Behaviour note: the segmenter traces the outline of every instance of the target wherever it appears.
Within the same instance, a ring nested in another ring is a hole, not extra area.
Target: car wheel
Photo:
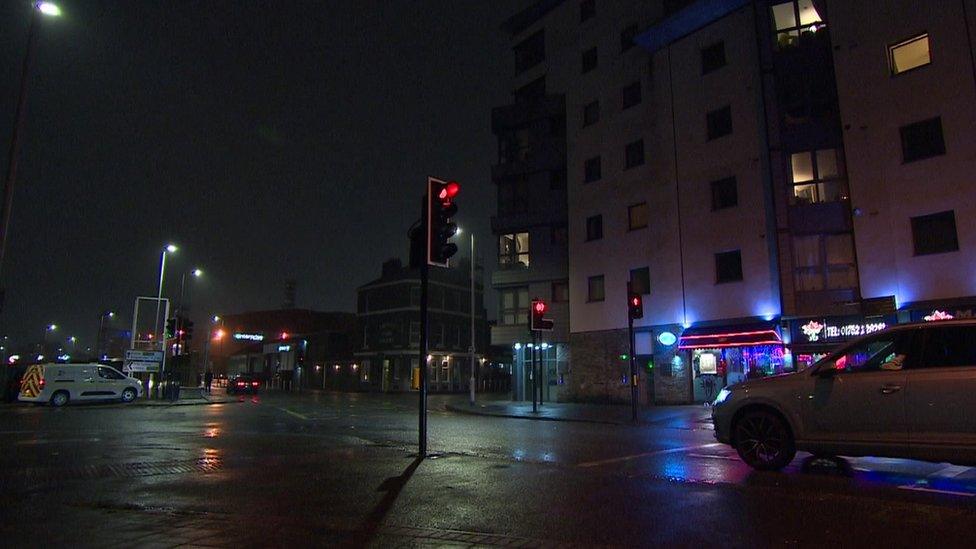
[[[124,389],[121,394],[121,398],[122,402],[126,403],[130,403],[134,401],[137,397],[137,393],[135,389],[129,387]]]
[[[65,391],[56,391],[52,396],[50,400],[50,404],[55,407],[60,407],[65,405],[69,400],[69,394]]]
[[[773,412],[762,410],[746,413],[736,422],[734,430],[737,451],[741,459],[752,468],[759,470],[779,470],[786,466],[795,456],[795,447],[793,437],[788,426],[781,416]]]

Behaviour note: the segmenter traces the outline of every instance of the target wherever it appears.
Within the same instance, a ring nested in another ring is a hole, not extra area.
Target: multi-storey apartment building
[[[726,383],[790,370],[810,362],[841,341],[898,322],[972,313],[976,281],[966,268],[973,260],[971,216],[974,102],[976,90],[971,29],[972,2],[937,2],[919,14],[907,0],[879,5],[865,0],[701,0],[695,1],[583,0],[538,3],[523,13],[514,43],[545,35],[545,66],[560,77],[547,81],[547,91],[565,96],[570,344],[572,353],[562,398],[620,400],[628,397],[627,286],[644,294],[644,318],[636,321],[636,352],[645,402],[683,402],[708,400]]]

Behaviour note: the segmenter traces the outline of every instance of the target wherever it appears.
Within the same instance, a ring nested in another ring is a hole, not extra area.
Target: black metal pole
[[[418,412],[419,424],[418,458],[426,457],[428,440],[427,433],[427,366],[428,344],[428,292],[429,280],[428,249],[430,245],[429,238],[424,237],[424,252],[421,264],[421,276],[420,325],[421,329],[419,359],[419,408]],[[422,208],[421,227],[427,227],[427,199],[425,194]]]
[[[532,384],[533,413],[538,413],[537,394],[537,379],[535,364],[536,332],[533,330],[531,334],[532,343],[530,349],[530,368]]]
[[[633,319],[628,309],[628,320],[630,371],[632,419],[634,423],[638,423],[638,389],[637,380],[636,359],[634,355],[635,351],[635,346],[633,324]]]

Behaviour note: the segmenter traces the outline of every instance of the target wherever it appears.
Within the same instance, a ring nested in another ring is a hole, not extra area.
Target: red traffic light
[[[544,313],[546,309],[546,305],[545,302],[541,301],[537,301],[534,305],[535,313],[540,314]]]
[[[444,200],[449,200],[454,198],[458,194],[460,189],[460,185],[455,181],[451,181],[442,187],[438,195],[439,199]]]

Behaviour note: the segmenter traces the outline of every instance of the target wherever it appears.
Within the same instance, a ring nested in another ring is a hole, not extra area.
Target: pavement
[[[562,421],[617,425],[633,425],[633,409],[628,405],[560,403],[544,403],[533,409],[532,403],[516,402],[509,400],[491,400],[483,401],[478,398],[473,406],[466,397],[454,397],[444,405],[448,411],[458,413],[532,420]],[[644,425],[658,425],[664,427],[695,430],[712,430],[711,408],[701,405],[688,405],[686,406],[646,406],[638,409],[638,423]]]
[[[251,547],[280,546],[401,547],[760,547],[797,546],[976,547],[976,470],[952,465],[870,458],[821,460],[802,454],[782,472],[757,472],[743,465],[732,449],[715,442],[709,429],[691,428],[704,411],[682,406],[660,410],[656,421],[635,425],[561,421],[533,421],[450,412],[459,399],[450,395],[431,395],[428,408],[429,453],[417,460],[417,396],[413,395],[269,392],[237,398],[235,406],[142,407],[113,405],[51,407],[13,406],[0,408],[0,538],[5,546],[138,547]]]

